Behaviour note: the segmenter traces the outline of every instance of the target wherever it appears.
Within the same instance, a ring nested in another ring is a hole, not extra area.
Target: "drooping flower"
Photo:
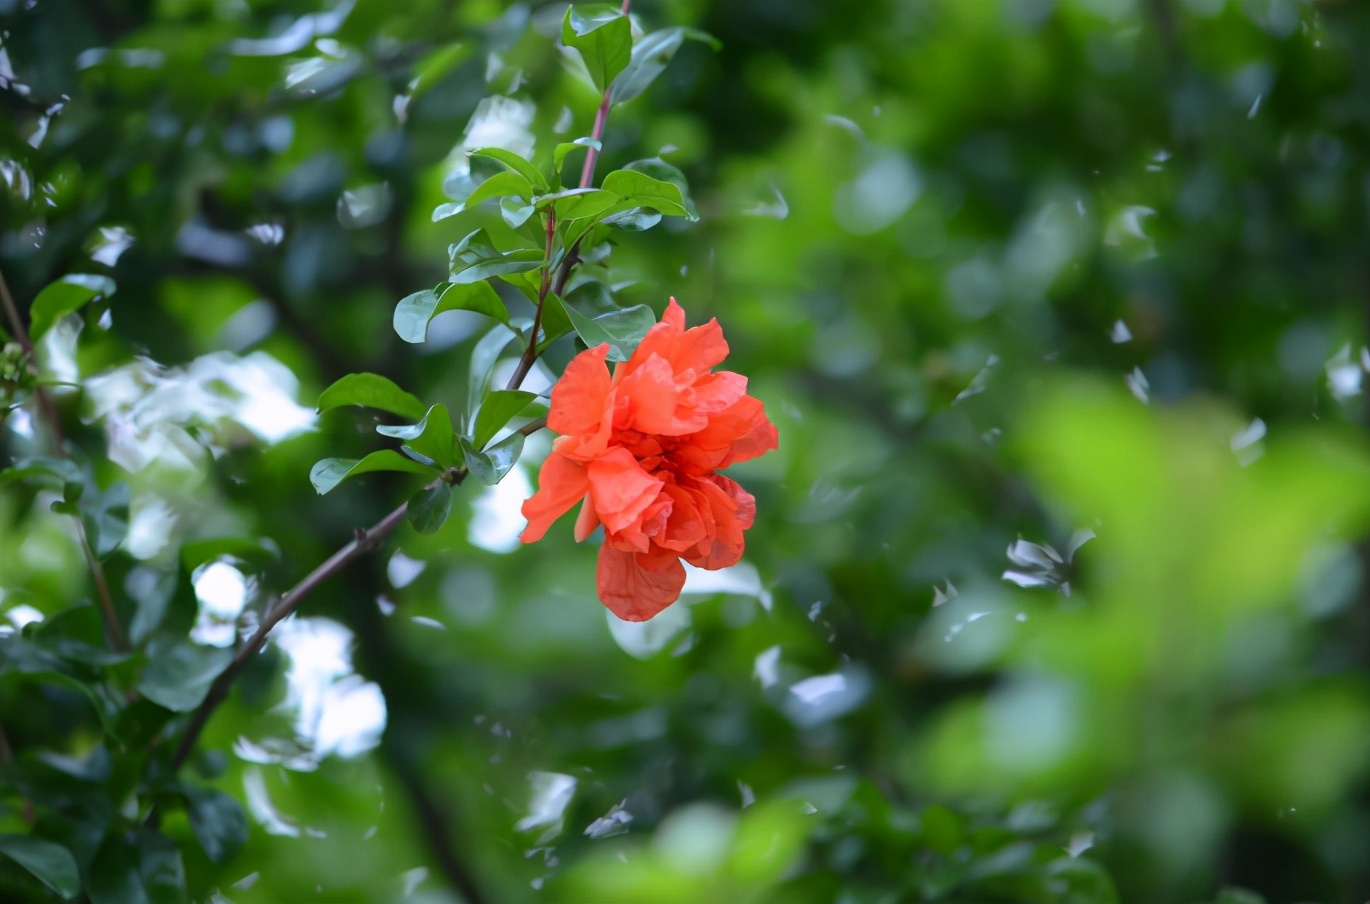
[[[677,600],[686,577],[681,560],[704,569],[719,569],[738,563],[744,548],[744,532],[755,520],[755,498],[718,471],[777,448],[777,432],[759,400],[747,394],[747,378],[728,371],[711,372],[728,355],[728,347],[717,320],[686,330],[684,312],[672,297],[661,321],[650,329],[632,355],[609,372],[607,343],[579,353],[552,390],[547,426],[559,435],[540,471],[538,491],[521,506],[528,525],[521,536],[524,543],[539,540],[555,520],[582,502],[573,535],[581,542],[602,524],[605,538],[598,555],[597,584],[600,601],[622,619],[643,622]]]

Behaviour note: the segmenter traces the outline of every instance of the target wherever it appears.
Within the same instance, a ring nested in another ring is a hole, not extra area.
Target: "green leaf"
[[[430,290],[414,293],[401,300],[396,307],[393,318],[394,329],[402,340],[416,344],[424,342],[430,322],[438,314],[451,310],[467,310],[486,315],[507,324],[509,320],[508,310],[489,283],[482,281],[463,285],[447,285],[440,293]]]
[[[535,205],[528,203],[523,203],[523,199],[506,198],[500,200],[500,209],[503,220],[510,228],[516,230],[523,226],[532,216],[536,211]]]
[[[125,593],[135,604],[136,608],[129,626],[129,639],[135,645],[141,644],[162,624],[177,587],[178,572],[174,565],[168,570],[158,570],[146,565],[139,565],[130,570],[124,580]],[[185,556],[184,545],[181,556]]]
[[[317,410],[322,411],[347,405],[353,405],[374,408],[405,417],[420,418],[426,409],[422,402],[387,378],[376,374],[363,372],[350,374],[339,379],[321,394]]]
[[[82,508],[83,520],[89,541],[97,557],[104,558],[114,551],[123,541],[127,533],[129,517],[130,491],[126,483],[116,482]]]
[[[665,215],[682,216],[692,220],[697,218],[690,214],[679,186],[672,183],[654,178],[644,173],[631,170],[621,169],[608,173],[603,182],[603,188],[621,196],[625,204],[650,208]]]
[[[578,312],[571,305],[566,305],[565,310],[575,330],[589,348],[605,343],[610,344],[609,361],[626,361],[649,330],[656,322],[654,312],[644,304],[611,312],[591,319]]]
[[[187,787],[185,793],[187,812],[192,828],[204,852],[213,863],[222,864],[231,859],[246,843],[248,832],[246,818],[241,805],[234,797],[216,790]]]
[[[469,472],[482,483],[488,485],[495,485],[504,477],[517,461],[523,449],[525,438],[521,433],[515,433],[485,451],[478,451],[464,436],[460,440]]]
[[[642,37],[632,49],[630,61],[614,82],[611,92],[611,103],[616,104],[624,103],[640,95],[664,70],[686,38],[707,42],[716,50],[721,49],[721,43],[711,35],[693,28],[681,27],[672,27],[653,32]]]
[[[456,461],[454,430],[450,415],[445,405],[439,404],[431,407],[417,424],[393,426],[377,426],[377,433],[406,441],[406,447],[445,469],[454,465]]]
[[[561,33],[562,43],[579,51],[596,89],[603,93],[631,60],[632,44],[631,24],[627,16],[616,10],[587,12],[572,6],[567,9]]]
[[[696,221],[699,217],[698,211],[690,195],[687,179],[681,170],[658,156],[634,161],[624,166],[625,170],[642,173],[659,181],[673,184],[680,190],[683,204],[690,219]]]
[[[539,197],[536,202],[540,207],[550,202],[555,209],[558,219],[564,221],[586,218],[593,218],[609,210],[619,203],[621,199],[613,193],[599,189],[571,189],[565,191]]]
[[[471,48],[460,43],[450,43],[435,50],[423,57],[414,67],[414,77],[409,94],[411,101],[418,98],[471,54]]]
[[[499,390],[488,393],[482,401],[473,429],[473,446],[480,450],[515,416],[537,397],[535,393],[518,390]]]
[[[484,229],[477,229],[449,248],[450,282],[457,284],[468,284],[482,281],[489,277],[537,270],[547,265],[543,259],[544,251],[536,248],[519,248],[503,253],[493,247]]]
[[[106,644],[103,619],[95,606],[83,603],[67,607],[31,629],[33,642],[69,662],[87,666],[99,667],[127,661],[129,654],[112,651]]]
[[[91,863],[87,891],[92,904],[182,904],[186,900],[185,873],[180,851],[169,838],[151,829],[141,828],[136,833],[112,832],[107,835]]]
[[[469,156],[493,159],[506,166],[513,172],[521,176],[529,183],[540,192],[546,191],[550,186],[540,170],[529,161],[514,152],[499,147],[487,147],[471,151]]]
[[[544,302],[542,319],[541,324],[543,336],[538,345],[539,354],[549,344],[564,335],[572,331],[573,327],[566,312],[567,307],[562,299],[553,293],[549,292]]]
[[[383,449],[372,453],[359,460],[339,458],[327,458],[316,463],[311,470],[310,480],[319,495],[326,494],[344,480],[354,475],[375,471],[398,471],[432,476],[433,469],[410,459],[391,449]]]
[[[227,667],[233,656],[232,650],[221,648],[203,647],[184,642],[151,659],[137,687],[138,691],[150,700],[174,712],[187,712],[194,709],[202,703],[214,680]]]
[[[594,148],[597,152],[602,150],[602,141],[587,137],[582,137],[570,142],[560,143],[555,147],[553,155],[554,170],[560,173],[566,155],[574,150]]]
[[[96,297],[112,295],[116,290],[116,284],[108,277],[90,274],[70,274],[45,287],[34,300],[30,313],[30,338],[36,342],[60,317],[77,310]]]
[[[117,741],[121,738],[111,714],[93,691],[91,685],[70,673],[74,669],[55,653],[19,635],[0,636],[0,676],[19,674],[37,682],[57,685],[76,692],[89,700],[107,733]]]
[[[443,205],[434,212],[433,221],[435,222],[473,208],[483,201],[504,197],[531,198],[535,192],[528,179],[516,172],[500,172],[487,179],[471,192],[464,201]]]
[[[64,900],[71,900],[81,891],[81,884],[77,863],[70,851],[58,844],[31,836],[6,834],[0,836],[0,853],[21,866]]]
[[[478,341],[472,351],[469,368],[467,407],[468,414],[477,411],[493,377],[493,370],[500,356],[511,340],[517,338],[517,333],[505,326],[496,326]]]
[[[452,499],[451,486],[444,481],[433,486],[424,488],[410,499],[406,515],[410,524],[421,534],[432,534],[439,530],[450,514]]]
[[[635,206],[606,217],[601,222],[605,225],[632,231],[645,231],[654,227],[662,220],[662,214],[657,211]]]

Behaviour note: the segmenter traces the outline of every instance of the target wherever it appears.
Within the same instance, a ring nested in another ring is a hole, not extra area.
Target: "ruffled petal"
[[[548,427],[558,434],[580,436],[604,433],[607,440],[607,426],[604,422],[611,386],[610,376],[606,364],[609,347],[607,343],[583,351],[573,358],[552,390],[548,418]]]
[[[713,527],[711,514],[707,519],[701,505],[704,501],[700,495],[678,485],[668,484],[663,487],[662,494],[670,498],[672,504],[664,528],[655,538],[655,542],[663,548],[682,553],[687,552],[709,537]]]
[[[647,474],[629,451],[621,447],[614,447],[601,457],[586,464],[590,498],[596,514],[608,532],[613,533],[627,528],[640,520],[643,514],[659,494],[663,482]]]
[[[692,555],[686,556],[686,560],[697,567],[713,570],[734,565],[741,559],[745,544],[743,532],[755,516],[755,503],[753,498],[733,482],[716,476],[711,479],[698,481],[695,488],[704,496],[712,512],[715,528],[712,543],[701,543]],[[726,481],[732,487],[724,488],[717,481]]]
[[[620,618],[629,621],[644,621],[651,618],[678,599],[685,580],[684,569],[676,555],[657,552],[641,553],[621,551],[605,543],[600,550],[597,569],[597,585],[600,601]]]
[[[539,487],[536,493],[522,504],[521,511],[529,523],[521,535],[522,542],[533,542],[542,538],[555,520],[568,511],[588,493],[589,483],[585,467],[569,459],[554,448],[542,465],[538,478]]]
[[[670,365],[665,359],[653,354],[618,384],[615,397],[614,427],[619,430],[630,430],[645,434],[663,434],[671,425],[678,395]]]

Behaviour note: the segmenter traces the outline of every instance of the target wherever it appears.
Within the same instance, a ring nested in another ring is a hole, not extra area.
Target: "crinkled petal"
[[[574,539],[578,542],[582,542],[591,535],[600,523],[600,522],[588,493],[584,499],[574,527]]]
[[[674,554],[659,552],[640,553],[623,551],[606,544],[600,548],[597,571],[597,583],[599,598],[619,618],[629,621],[644,621],[651,618],[678,599],[685,580],[684,568]]]
[[[714,570],[736,564],[741,558],[744,548],[744,531],[754,517],[755,511],[754,499],[734,483],[727,481],[732,487],[726,489],[714,481],[727,479],[715,477],[711,480],[700,480],[695,487],[704,497],[711,510],[715,525],[715,531],[711,543],[702,543],[686,560],[697,567]],[[733,488],[741,494],[741,498],[734,498]]]
[[[605,362],[609,349],[608,344],[602,344],[582,352],[573,358],[552,390],[548,418],[548,427],[556,433],[582,438],[578,448],[581,454],[592,456],[602,453],[612,424],[606,423],[611,387],[610,376]]]
[[[655,537],[655,542],[661,547],[682,553],[687,552],[708,538],[713,528],[712,517],[706,518],[700,504],[705,502],[699,494],[679,485],[668,484],[663,487],[662,495],[670,497],[672,505],[665,523],[665,529]]]
[[[677,391],[672,370],[668,362],[658,355],[652,355],[619,383],[615,395],[614,427],[619,430],[630,430],[645,434],[663,434],[670,428],[676,407]]]
[[[542,465],[538,478],[539,487],[536,493],[522,504],[521,511],[529,523],[521,535],[522,542],[534,542],[543,536],[555,520],[568,511],[588,493],[589,485],[586,467],[569,459],[554,448]]]
[[[617,532],[639,522],[643,514],[659,494],[663,482],[647,474],[628,450],[621,447],[614,447],[601,457],[586,464],[590,498],[596,514],[609,533]]]

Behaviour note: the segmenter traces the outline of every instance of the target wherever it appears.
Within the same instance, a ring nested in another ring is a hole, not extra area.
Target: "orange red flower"
[[[540,539],[555,520],[582,502],[573,535],[581,542],[602,524],[605,538],[598,558],[597,583],[599,599],[621,619],[643,622],[677,600],[686,577],[681,560],[704,569],[718,569],[738,563],[744,548],[744,532],[755,521],[755,497],[717,471],[777,448],[777,432],[759,400],[747,394],[747,378],[729,371],[712,372],[726,357],[729,349],[717,320],[686,330],[684,312],[672,297],[661,321],[650,329],[629,360],[608,371],[606,343],[577,354],[553,389],[547,425],[559,435],[539,474],[539,489],[521,507],[528,524],[520,538],[527,543]]]

